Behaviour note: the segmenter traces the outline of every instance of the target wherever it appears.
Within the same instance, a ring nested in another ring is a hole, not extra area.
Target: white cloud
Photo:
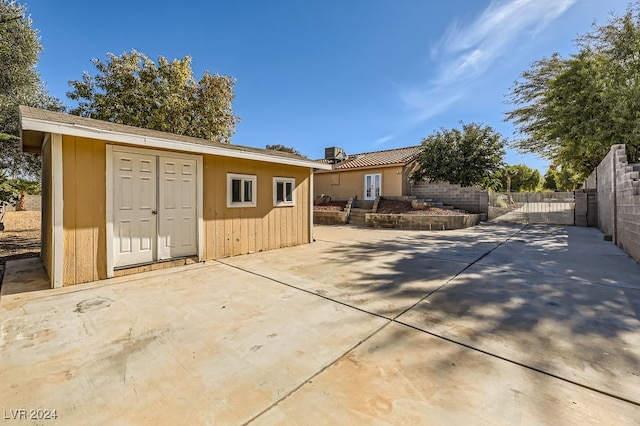
[[[397,136],[396,135],[390,134],[377,139],[372,143],[376,146],[380,146],[393,139]]]
[[[551,22],[568,10],[577,0],[505,0],[493,2],[468,26],[462,26],[457,21],[453,22],[441,40],[431,50],[432,58],[441,64],[435,76],[422,87],[402,90],[400,96],[407,105],[416,110],[416,121],[423,121],[444,111],[457,100],[464,96],[466,87],[486,74],[496,60],[517,48],[517,42],[521,41],[524,35],[531,38],[544,29]]]

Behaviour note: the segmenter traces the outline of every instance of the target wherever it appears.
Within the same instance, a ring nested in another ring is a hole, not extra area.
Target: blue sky
[[[118,55],[135,48],[156,61],[159,54],[171,59],[190,55],[196,79],[205,71],[236,77],[234,109],[242,118],[232,143],[263,148],[268,144],[290,145],[311,158],[322,158],[325,147],[340,146],[350,154],[415,145],[438,129],[459,127],[459,121],[484,123],[512,139],[513,128],[502,120],[509,106],[504,102],[512,84],[532,62],[556,52],[566,55],[576,51],[572,40],[590,30],[592,23],[605,24],[612,12],[623,14],[629,2],[617,0],[446,0],[341,0],[151,1],[111,0],[107,2],[33,0],[25,2],[43,46],[38,69],[50,92],[70,106],[68,80],[80,79],[83,71],[96,75],[91,58],[105,59],[107,52]],[[505,160],[510,164],[524,163],[545,172],[548,162],[531,155],[523,156],[510,149]]]

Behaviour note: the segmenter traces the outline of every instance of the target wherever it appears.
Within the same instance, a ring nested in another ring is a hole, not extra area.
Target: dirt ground
[[[21,211],[17,212],[7,212],[4,217],[3,221],[6,229],[0,233],[0,283],[1,285],[5,262],[11,260],[32,257],[37,257],[40,253],[40,238],[41,216],[40,211]]]
[[[314,211],[342,211],[346,208],[347,202],[348,201],[330,201],[328,202],[314,205]]]
[[[451,210],[443,209],[435,207],[430,207],[424,210],[418,209],[413,209],[410,201],[392,200],[381,199],[378,206],[377,213],[382,214],[407,214],[425,216],[444,216],[461,215],[461,213]]]

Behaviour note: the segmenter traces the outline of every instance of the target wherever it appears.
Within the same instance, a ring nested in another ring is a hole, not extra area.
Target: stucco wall
[[[598,228],[607,235],[611,235],[613,242],[619,246],[636,260],[640,262],[640,166],[633,166],[628,164],[624,145],[619,144],[612,146],[609,153],[596,168],[595,175],[591,175],[585,184],[587,188],[594,186],[594,180],[597,190],[598,218]]]
[[[478,188],[470,187],[462,187],[456,184],[451,184],[444,182],[430,182],[422,181],[412,186],[410,194],[421,198],[429,199],[459,208],[475,214],[484,213],[488,213],[489,203],[488,195],[487,191]]]
[[[360,199],[364,199],[364,176],[367,174],[374,174],[379,173],[382,175],[381,196],[397,196],[408,195],[403,193],[403,166],[394,166],[392,167],[366,169],[362,170],[326,171],[319,171],[314,174],[314,198],[323,194],[331,196],[334,200],[346,200],[352,197],[356,196]]]

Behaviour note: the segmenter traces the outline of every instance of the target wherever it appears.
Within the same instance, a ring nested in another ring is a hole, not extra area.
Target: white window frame
[[[227,173],[227,208],[257,207],[257,176],[255,175],[238,174],[232,173]],[[245,182],[251,182],[251,201],[232,202],[232,185],[234,180],[240,180],[242,184],[241,196],[244,197],[244,188]]]
[[[295,178],[279,177],[273,177],[273,206],[276,207],[295,206],[295,193],[296,191]],[[277,187],[280,183],[284,185],[284,189],[286,193],[286,184],[289,183],[292,185],[291,197],[291,201],[277,201]]]
[[[363,200],[374,200],[382,194],[382,173],[373,173],[369,174],[364,174],[364,185]],[[372,196],[367,196],[368,185],[367,184],[367,179],[370,175],[372,183],[371,189],[372,187]],[[379,177],[378,181],[379,185],[378,184],[377,188],[380,192],[376,194],[376,187],[375,183],[377,175]]]

